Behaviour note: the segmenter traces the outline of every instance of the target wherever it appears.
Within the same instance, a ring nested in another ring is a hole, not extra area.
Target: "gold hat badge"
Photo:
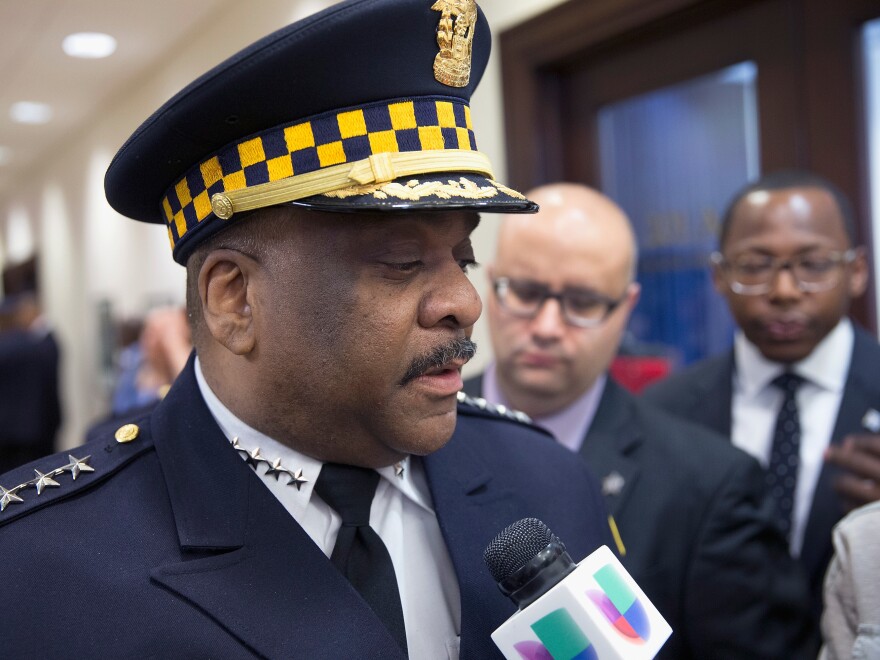
[[[430,9],[441,12],[441,16],[437,33],[437,40],[440,50],[434,61],[434,78],[441,83],[453,87],[465,87],[470,79],[472,46],[477,19],[477,6],[474,0],[437,0]]]

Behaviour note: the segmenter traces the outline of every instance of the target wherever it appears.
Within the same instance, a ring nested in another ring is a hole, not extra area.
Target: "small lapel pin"
[[[863,427],[867,430],[873,433],[877,433],[880,432],[880,412],[872,408],[865,413],[861,421]]]
[[[604,477],[601,484],[603,496],[616,496],[621,492],[625,484],[625,479],[619,472],[614,471]]]

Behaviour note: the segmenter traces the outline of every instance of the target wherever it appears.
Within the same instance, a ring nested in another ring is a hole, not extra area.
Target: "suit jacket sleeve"
[[[714,497],[697,541],[694,558],[687,579],[691,585],[685,590],[684,619],[701,624],[689,626],[690,646],[698,658],[724,658],[741,657],[745,648],[750,649],[749,658],[815,658],[819,639],[810,624],[806,579],[800,566],[791,558],[773,519],[772,501],[765,494],[763,473],[756,461],[750,459],[737,462]],[[717,599],[717,593],[729,594],[727,598]]]

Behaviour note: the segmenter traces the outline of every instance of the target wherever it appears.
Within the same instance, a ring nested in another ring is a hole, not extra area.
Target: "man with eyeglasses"
[[[716,288],[725,299],[739,327],[731,352],[705,360],[646,390],[645,397],[669,410],[729,436],[733,444],[754,455],[767,469],[767,484],[777,504],[778,522],[788,536],[791,554],[799,558],[809,577],[815,617],[821,610],[821,586],[832,551],[831,528],[854,505],[880,499],[880,381],[880,348],[874,338],[854,326],[847,316],[851,301],[865,291],[869,271],[863,248],[857,247],[852,212],[846,197],[828,181],[808,173],[789,171],[769,174],[740,191],[731,202],[722,222],[718,253],[712,257]]]
[[[500,229],[496,257],[488,272],[494,292],[486,300],[495,361],[481,376],[465,381],[466,393],[524,412],[553,432],[559,442],[584,459],[601,480],[622,561],[673,628],[674,633],[661,652],[660,658],[815,658],[816,643],[809,625],[806,583],[773,522],[773,504],[765,494],[762,470],[756,461],[711,432],[655,409],[614,383],[606,374],[641,291],[635,278],[636,246],[631,225],[620,208],[598,192],[576,184],[551,184],[529,192],[541,211],[525,220],[506,215]]]

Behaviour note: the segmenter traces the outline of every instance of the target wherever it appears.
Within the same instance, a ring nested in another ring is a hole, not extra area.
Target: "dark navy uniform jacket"
[[[0,551],[3,578],[0,590],[0,658],[179,657],[206,658],[399,658],[401,651],[368,606],[235,451],[212,418],[198,390],[191,361],[162,403],[149,415],[135,421],[141,432],[132,442],[119,443],[111,433],[71,451],[44,459],[1,476],[6,491],[67,464],[72,468],[50,479],[60,485],[19,490],[0,514]],[[486,545],[503,528],[522,517],[537,516],[565,542],[576,561],[609,540],[606,514],[598,489],[581,464],[542,433],[529,426],[462,403],[456,432],[446,447],[423,459],[437,517],[454,565],[461,591],[461,658],[501,657],[489,636],[516,608],[500,591],[481,559]],[[74,468],[86,457],[94,472]]]

